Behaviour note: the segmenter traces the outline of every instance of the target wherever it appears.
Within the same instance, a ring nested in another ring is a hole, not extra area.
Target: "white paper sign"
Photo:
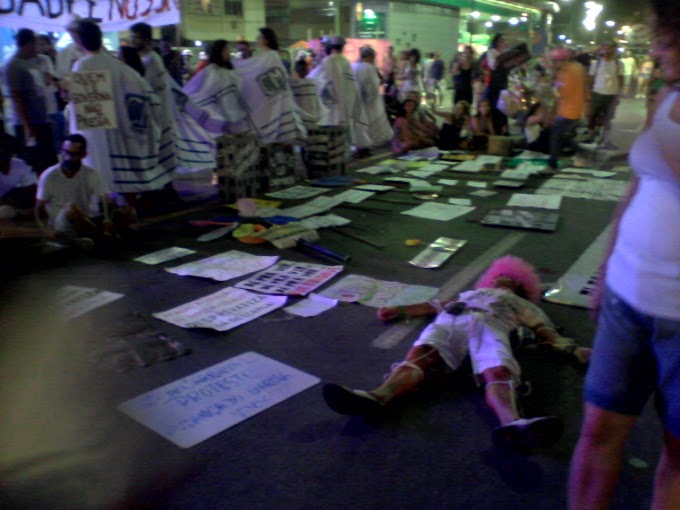
[[[325,297],[318,294],[312,293],[309,297],[285,308],[284,311],[297,316],[304,317],[309,317],[316,316],[336,306],[338,302],[338,300]]]
[[[488,184],[488,183],[481,181],[467,181],[466,184],[468,187],[481,188],[487,188]]]
[[[402,212],[402,214],[428,219],[442,221],[448,221],[473,211],[476,208],[472,207],[450,204],[443,204],[435,202],[426,202],[414,208]]]
[[[384,306],[399,306],[427,301],[433,298],[439,290],[435,287],[404,284],[399,282],[385,281],[359,275],[348,275],[336,284],[321,292],[320,295],[346,302],[358,302],[365,305],[378,308]]]
[[[113,97],[113,86],[110,72],[106,70],[74,72],[69,76],[68,92],[70,100],[75,110],[77,130],[102,129],[111,129],[117,127],[117,121],[116,108]]]
[[[274,192],[267,193],[266,195],[272,198],[294,200],[311,198],[327,192],[330,190],[326,188],[322,188],[297,185],[290,188]]]
[[[471,192],[468,194],[472,196],[483,197],[489,197],[497,194],[497,192],[483,189],[478,190],[473,192]]]
[[[358,190],[356,189],[350,189],[332,197],[336,200],[353,204],[357,204],[369,198],[375,194],[374,192]]]
[[[448,200],[450,204],[457,205],[468,206],[472,205],[472,201],[470,199],[464,198],[451,198]]]
[[[458,180],[444,179],[439,179],[437,182],[440,184],[444,185],[453,186],[457,185],[459,182]]]
[[[189,448],[317,384],[320,380],[316,377],[254,352],[247,352],[133,398],[119,405],[118,409],[145,426],[182,448]]]
[[[627,182],[614,180],[586,179],[577,181],[551,178],[542,185],[536,192],[538,194],[556,194],[567,197],[611,201],[618,201],[625,195],[629,185]]]
[[[155,265],[186,256],[195,253],[197,251],[179,247],[171,247],[160,250],[135,258],[135,261],[151,265]]]
[[[283,296],[270,296],[252,293],[245,290],[228,287],[217,292],[196,300],[166,311],[152,314],[154,317],[184,328],[210,328],[219,331],[227,331],[272,311],[285,305],[287,297]]]
[[[514,193],[506,205],[510,206],[523,207],[528,207],[546,209],[559,210],[561,203],[561,196],[557,195],[539,195],[516,193]]]
[[[236,250],[231,250],[226,252],[171,268],[165,268],[168,272],[182,276],[191,276],[209,278],[218,281],[225,281],[267,268],[274,264],[280,258],[277,256],[257,256]]]
[[[355,186],[354,189],[377,192],[388,191],[395,189],[394,186],[374,184],[365,184],[363,185]]]
[[[238,283],[235,287],[270,294],[305,295],[322,285],[344,270],[344,266],[329,266],[318,264],[287,261],[280,261],[275,266],[260,272],[245,280]]]
[[[351,220],[345,218],[334,214],[328,214],[328,215],[308,217],[299,222],[306,228],[312,230],[337,226],[342,226],[350,224]]]
[[[94,288],[88,288],[84,287],[67,285],[59,289],[57,297],[65,319],[68,320],[78,317],[90,311],[123,297],[123,294],[115,293],[101,290]]]

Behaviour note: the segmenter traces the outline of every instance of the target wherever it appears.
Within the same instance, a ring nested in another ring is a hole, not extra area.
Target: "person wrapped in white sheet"
[[[310,73],[309,77],[317,81],[317,90],[323,104],[326,108],[319,124],[323,126],[345,126],[348,131],[348,138],[350,145],[357,147],[371,147],[373,143],[367,132],[368,126],[366,116],[352,69],[349,62],[342,54],[345,43],[345,38],[337,34],[324,40],[326,55],[321,64]]]
[[[393,133],[386,114],[384,101],[380,92],[380,78],[375,66],[376,52],[371,46],[365,46],[360,49],[360,61],[352,64],[352,69],[360,92],[359,97],[368,122],[368,131],[374,146],[386,144],[391,140]]]
[[[252,58],[234,61],[235,69],[242,82],[249,84],[240,91],[246,107],[247,115],[232,127],[232,131],[236,133],[251,132],[255,133],[263,145],[275,143],[302,143],[306,138],[306,130],[293,97],[288,74],[278,53],[279,48],[276,36],[270,28],[261,28],[258,43],[260,47],[260,54]]]
[[[70,133],[81,133],[88,141],[90,149],[84,163],[100,172],[104,185],[111,191],[130,194],[163,188],[172,178],[172,171],[165,170],[159,163],[160,130],[158,122],[160,105],[147,82],[135,71],[109,54],[102,46],[102,33],[100,27],[94,22],[86,20],[79,22],[77,29],[78,43],[86,50],[86,55],[74,64],[73,71],[108,71],[111,75],[114,102],[117,106],[116,113],[117,127],[112,129],[86,129],[78,126],[74,107],[69,110]]]

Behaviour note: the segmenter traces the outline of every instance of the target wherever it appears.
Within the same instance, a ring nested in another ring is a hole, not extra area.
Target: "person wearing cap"
[[[343,56],[344,47],[346,43],[345,38],[340,35],[333,35],[322,39],[326,55],[319,66],[313,69],[309,76],[317,82],[317,89],[325,109],[319,122],[320,126],[343,126],[347,129],[349,145],[359,148],[370,147],[374,145],[367,132],[368,126],[365,113],[361,107],[359,92],[349,61]]]
[[[624,67],[616,56],[616,43],[612,42],[602,44],[599,58],[591,64],[589,72],[592,92],[589,125],[589,134],[588,141],[592,143],[594,141],[603,146],[612,146],[608,138],[611,126],[611,121],[614,116],[620,95],[624,86]],[[596,138],[598,130],[602,130],[598,138]]]
[[[558,170],[558,163],[561,151],[566,144],[577,150],[575,140],[575,130],[584,112],[586,101],[590,95],[587,86],[586,74],[583,66],[573,60],[573,52],[566,48],[557,48],[550,53],[550,58],[553,64],[555,80],[554,84],[558,97],[555,103],[554,120],[550,136],[550,158],[548,164],[551,170]]]
[[[548,317],[537,305],[541,298],[540,282],[534,268],[524,260],[510,254],[494,261],[479,278],[473,290],[460,293],[455,299],[433,301],[400,306],[386,306],[378,310],[378,318],[384,321],[417,317],[435,317],[433,321],[424,329],[402,362],[394,364],[390,373],[382,384],[370,391],[356,390],[334,383],[323,386],[323,396],[329,408],[341,414],[363,416],[376,416],[395,405],[400,398],[415,391],[428,379],[437,374],[458,370],[469,356],[476,381],[484,384],[486,401],[495,413],[501,424],[492,431],[492,440],[497,446],[521,450],[551,446],[561,437],[563,422],[556,416],[522,418],[517,403],[517,389],[521,382],[522,370],[512,351],[527,342],[571,356],[579,363],[587,364],[592,349],[577,346],[573,340],[560,335]],[[510,336],[520,328],[524,328],[527,334],[517,335],[517,341],[512,344]]]

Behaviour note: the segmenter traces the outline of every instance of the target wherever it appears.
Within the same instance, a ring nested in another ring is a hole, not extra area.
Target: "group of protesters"
[[[226,40],[215,40],[195,68],[164,39],[155,47],[150,26],[141,22],[130,26],[130,39],[115,55],[103,47],[101,27],[92,20],[76,19],[66,27],[74,42],[57,53],[50,38],[24,28],[16,32],[17,52],[4,69],[4,82],[12,107],[13,139],[7,137],[2,145],[9,161],[18,168],[29,164],[35,177],[54,167],[74,140],[69,135],[82,135],[77,144],[83,165],[94,170],[100,182],[97,186],[113,205],[135,211],[146,197],[153,196],[164,202],[177,200],[172,181],[177,172],[216,169],[216,139],[223,135],[254,135],[261,145],[281,144],[305,147],[308,131],[323,127],[337,127],[345,132],[347,152],[363,158],[374,148],[390,144],[394,153],[435,146],[444,149],[487,150],[491,138],[519,132],[527,148],[551,154],[549,166],[556,171],[563,149],[576,150],[575,131],[583,119],[589,128],[588,138],[607,144],[607,127],[624,87],[624,72],[611,43],[603,45],[600,57],[584,68],[578,54],[564,47],[553,50],[546,61],[530,66],[527,45],[511,46],[502,34],[495,35],[487,52],[478,60],[468,46],[452,62],[454,98],[450,111],[440,111],[445,66],[438,51],[429,53],[423,64],[419,49],[406,50],[398,60],[391,46],[379,65],[376,52],[371,46],[360,47],[358,60],[352,64],[343,54],[346,41],[340,34],[321,39],[321,55],[302,54],[293,62],[285,58],[273,29],[260,28],[256,53],[247,41],[238,41],[232,49]],[[111,98],[115,107],[115,128],[101,129],[83,125],[70,96],[73,73],[106,71],[112,79]],[[67,203],[87,217],[95,216],[86,200],[59,199],[56,207],[39,189],[38,204],[45,203],[51,228]],[[3,189],[37,181],[6,164]],[[1,217],[26,208],[25,192],[20,203],[2,198]]]

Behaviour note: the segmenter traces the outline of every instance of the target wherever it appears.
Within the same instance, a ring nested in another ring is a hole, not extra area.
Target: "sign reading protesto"
[[[111,75],[108,70],[100,70],[96,71],[74,72],[69,78],[69,96],[75,109],[77,130],[102,129],[117,128],[117,120],[115,106],[113,98],[113,89]]]
[[[145,22],[153,26],[176,24],[180,22],[179,7],[179,0],[3,0],[0,4],[0,26],[15,28],[28,27],[36,31],[64,31],[67,24],[77,16],[81,18],[91,18],[99,23],[103,31],[115,31],[128,30],[130,25],[139,22]]]

